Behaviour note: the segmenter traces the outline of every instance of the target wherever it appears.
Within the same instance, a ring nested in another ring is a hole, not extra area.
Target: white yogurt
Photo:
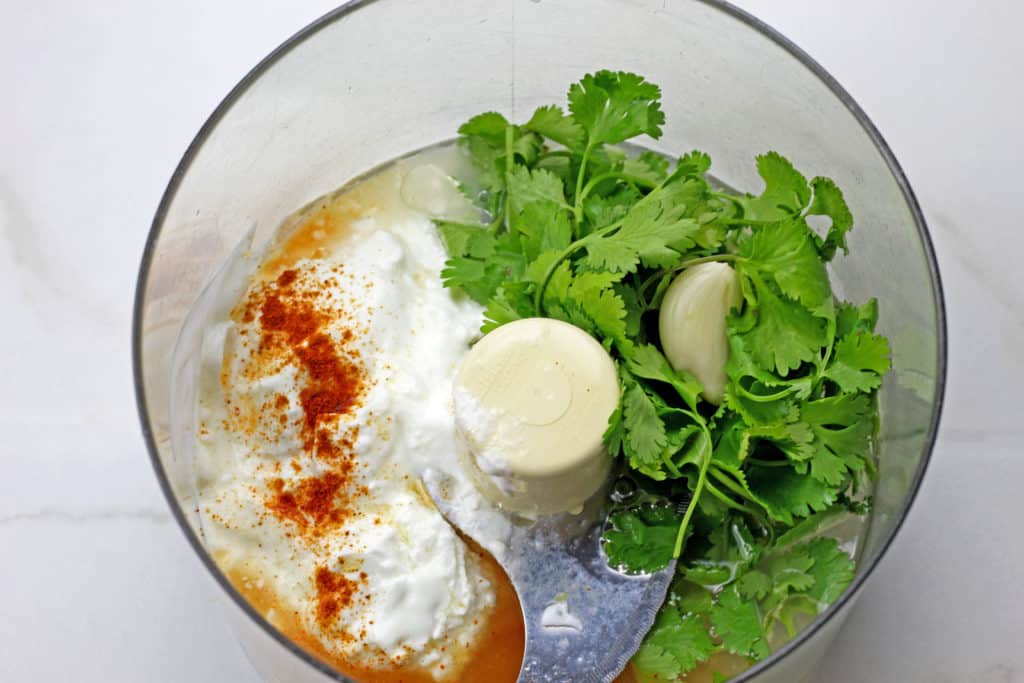
[[[454,298],[438,278],[446,253],[427,214],[401,204],[401,168],[394,167],[366,181],[349,236],[322,258],[299,260],[292,268],[299,273],[296,288],[317,280],[334,282],[316,303],[318,312],[337,312],[337,318],[321,330],[332,342],[358,354],[366,377],[365,389],[355,409],[321,422],[332,442],[350,450],[355,467],[349,487],[366,487],[347,507],[352,513],[321,535],[302,535],[296,522],[267,511],[276,481],[288,492],[331,469],[332,464],[303,446],[301,394],[309,379],[300,362],[260,365],[255,359],[261,332],[260,316],[213,321],[203,341],[204,367],[198,408],[203,427],[198,437],[197,484],[206,543],[221,565],[262,581],[279,600],[275,609],[294,611],[327,650],[357,665],[376,666],[381,658],[430,670],[439,681],[457,673],[454,643],[467,647],[480,635],[483,614],[494,604],[494,592],[470,550],[432,505],[419,483],[421,473],[430,468],[456,474],[457,495],[468,510],[487,506],[473,486],[458,472],[451,390],[454,371],[480,328],[481,308],[467,299]],[[359,597],[337,613],[326,627],[317,613],[316,572],[324,568],[357,584]],[[254,279],[251,291],[266,286]],[[346,329],[355,333],[346,344]]]

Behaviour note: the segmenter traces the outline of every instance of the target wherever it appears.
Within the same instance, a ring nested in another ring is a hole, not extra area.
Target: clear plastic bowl
[[[257,243],[266,238],[286,214],[383,162],[452,137],[459,123],[483,110],[497,110],[522,121],[540,104],[563,102],[566,86],[586,73],[603,67],[635,71],[662,86],[668,122],[663,137],[649,146],[670,154],[700,148],[712,156],[714,176],[734,187],[755,191],[759,188],[752,157],[771,148],[780,151],[807,173],[829,175],[842,187],[856,219],[849,257],[837,259],[832,269],[837,294],[858,301],[875,295],[881,303],[880,331],[893,341],[893,369],[881,392],[880,470],[873,517],[861,542],[856,578],[845,594],[788,644],[735,680],[792,682],[806,679],[836,634],[853,601],[899,530],[920,484],[935,438],[944,388],[946,355],[945,324],[939,275],[925,223],[908,182],[877,130],[845,91],[805,53],[763,23],[726,3],[706,0],[357,0],[347,3],[294,36],[251,71],[213,113],[183,157],[158,208],[144,252],[137,286],[133,332],[134,373],[141,421],[155,471],[176,519],[199,557],[222,588],[228,613],[252,662],[266,680],[292,683],[347,680],[283,637],[234,590],[201,543],[189,458],[171,448],[171,425],[171,373],[188,389],[188,365],[171,370],[172,349],[194,300],[245,232],[255,224]]]

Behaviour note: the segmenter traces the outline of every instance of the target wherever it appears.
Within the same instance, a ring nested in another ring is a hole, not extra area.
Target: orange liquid
[[[275,236],[267,257],[260,265],[258,277],[265,280],[274,280],[282,271],[294,266],[301,259],[319,259],[330,255],[351,236],[352,224],[366,215],[368,211],[386,210],[394,204],[398,196],[400,177],[397,168],[391,168],[353,185],[344,187],[333,193],[319,199],[288,217]]]
[[[496,598],[494,606],[483,618],[485,622],[475,643],[464,652],[451,653],[462,671],[460,675],[446,680],[452,683],[514,683],[521,667],[525,638],[521,606],[511,583],[504,572],[488,553],[472,548],[478,557],[482,573],[491,583]],[[323,662],[361,683],[436,683],[430,672],[409,667],[383,667],[377,670],[356,665],[327,650],[316,635],[309,632],[298,613],[282,609],[282,603],[264,581],[261,589],[256,578],[239,569],[228,569],[227,574],[235,588],[284,635]]]

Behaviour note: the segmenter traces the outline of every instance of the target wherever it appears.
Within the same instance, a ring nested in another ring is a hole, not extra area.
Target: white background
[[[129,362],[130,306],[136,272],[149,222],[172,170],[197,129],[231,86],[274,46],[333,5],[329,0],[92,2],[0,0],[0,462],[0,681],[169,682],[257,681],[219,615],[215,588],[170,518],[154,480],[137,424]],[[942,2],[875,0],[746,0],[739,3],[800,44],[846,86],[885,134],[915,188],[931,226],[946,286],[951,338],[947,409],[935,458],[908,524],[859,601],[819,680],[829,682],[1024,682],[1024,514],[1020,511],[1024,472],[1020,389],[1024,384],[1021,256],[1024,252],[1021,107],[1024,103],[1023,5],[1014,1]]]

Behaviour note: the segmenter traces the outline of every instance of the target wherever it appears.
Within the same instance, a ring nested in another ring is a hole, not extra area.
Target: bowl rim
[[[146,446],[157,480],[174,518],[195,553],[211,576],[237,607],[265,633],[313,668],[331,679],[344,683],[356,683],[310,654],[269,623],[235,588],[216,564],[187,520],[183,509],[176,498],[160,460],[146,401],[141,340],[145,295],[154,254],[163,223],[180,185],[201,148],[228,112],[256,81],[293,49],[323,29],[378,0],[349,0],[300,29],[268,54],[237,83],[207,118],[178,163],[161,198],[148,233],[136,281],[131,332],[133,377],[137,409]],[[782,647],[731,680],[737,683],[749,681],[775,666],[816,634],[853,600],[888,551],[907,518],[916,499],[933,453],[943,409],[947,374],[947,323],[943,288],[933,245],[924,216],[911,185],[889,146],[870,118],[838,81],[806,52],[778,31],[748,12],[724,0],[695,0],[737,20],[776,44],[816,76],[847,109],[868,136],[896,181],[911,213],[926,260],[935,310],[937,346],[935,383],[931,417],[920,461],[911,481],[903,507],[877,552],[838,599]]]

